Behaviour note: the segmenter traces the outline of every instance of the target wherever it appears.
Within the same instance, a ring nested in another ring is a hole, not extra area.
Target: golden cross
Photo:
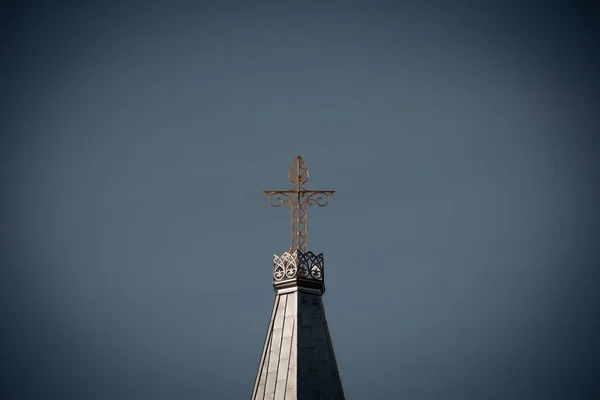
[[[264,191],[265,195],[269,196],[269,200],[272,206],[278,207],[284,204],[291,207],[292,227],[290,253],[296,250],[306,252],[307,240],[307,206],[315,204],[321,207],[327,206],[330,197],[334,195],[335,191],[310,191],[305,189],[304,185],[309,179],[309,175],[308,170],[302,158],[298,155],[292,164],[288,176],[288,180],[295,185],[291,190],[285,191]]]

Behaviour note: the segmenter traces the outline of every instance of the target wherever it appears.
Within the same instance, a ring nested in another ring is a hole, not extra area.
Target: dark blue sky
[[[599,7],[591,2],[462,2],[332,3],[261,5],[193,2],[97,2],[20,2],[4,2],[0,14],[0,395],[2,399],[236,399],[250,396],[272,305],[272,255],[289,249],[289,210],[270,207],[261,190],[288,188],[287,170],[298,152],[312,173],[307,188],[337,190],[328,208],[309,210],[308,242],[310,251],[325,253],[328,287],[324,302],[342,379],[348,399],[600,399],[599,185],[600,77]]]

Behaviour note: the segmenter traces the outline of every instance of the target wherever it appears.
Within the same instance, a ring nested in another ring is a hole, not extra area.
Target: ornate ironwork
[[[296,275],[297,269],[298,257],[296,253],[290,253],[286,252],[280,257],[274,254],[274,280],[279,281],[284,279],[293,277]]]
[[[291,215],[292,225],[290,254],[298,250],[305,252],[307,248],[307,207],[313,205],[323,207],[327,205],[330,197],[334,195],[336,191],[312,191],[304,189],[304,185],[309,179],[309,172],[303,159],[298,155],[292,164],[288,176],[288,180],[294,185],[291,190],[283,191],[264,191],[264,194],[269,197],[269,201],[273,206],[278,207],[284,204],[291,207]]]
[[[322,253],[316,255],[310,251],[304,252],[298,250],[294,252],[284,252],[281,256],[273,255],[274,269],[273,277],[275,282],[282,281],[288,279],[299,278],[319,281],[323,281],[324,269],[324,259]]]

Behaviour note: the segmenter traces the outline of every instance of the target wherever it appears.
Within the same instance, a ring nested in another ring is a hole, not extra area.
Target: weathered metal
[[[252,400],[316,400],[320,399],[345,400],[344,392],[334,352],[321,295],[315,292],[295,289],[297,290],[283,290],[276,295],[272,313],[251,397]]]
[[[284,204],[291,207],[291,219],[292,223],[291,236],[291,246],[289,252],[292,253],[298,250],[306,253],[307,245],[307,206],[316,205],[323,207],[327,205],[330,197],[334,195],[335,191],[326,191],[322,190],[314,191],[305,189],[304,185],[309,179],[309,172],[303,159],[298,155],[292,164],[288,176],[288,180],[294,185],[291,190],[277,191],[264,191],[264,194],[269,197],[269,201],[273,206],[278,207]]]

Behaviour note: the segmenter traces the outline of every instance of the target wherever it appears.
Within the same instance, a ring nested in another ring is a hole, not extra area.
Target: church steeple
[[[252,394],[252,400],[281,399],[307,400],[312,399],[345,399],[330,337],[321,296],[325,292],[324,277],[324,261],[322,252],[317,255],[307,249],[307,207],[314,204],[322,207],[327,205],[329,198],[334,195],[335,191],[308,191],[303,186],[309,179],[308,169],[299,154],[292,164],[288,178],[294,185],[290,191],[265,191],[272,205],[277,207],[283,204],[290,206],[292,215],[292,233],[290,250],[282,254],[273,256],[273,284],[275,292],[275,301]]]

